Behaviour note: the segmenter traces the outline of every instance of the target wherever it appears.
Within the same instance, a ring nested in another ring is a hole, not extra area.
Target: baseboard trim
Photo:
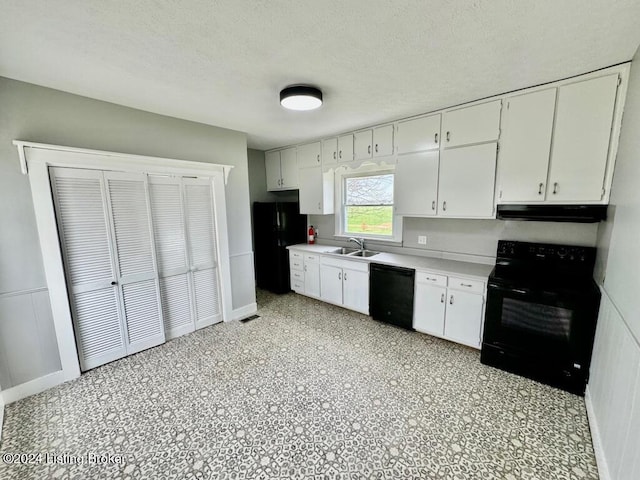
[[[257,303],[252,303],[239,308],[232,311],[231,320],[237,320],[248,316],[253,314],[257,312]]]
[[[22,399],[39,393],[63,383],[68,380],[65,376],[63,371],[57,371],[52,373],[4,390],[1,393],[4,404],[9,404]]]
[[[611,480],[611,478],[604,452],[601,438],[590,394],[589,387],[587,386],[585,397],[585,402],[592,439],[600,480]]]

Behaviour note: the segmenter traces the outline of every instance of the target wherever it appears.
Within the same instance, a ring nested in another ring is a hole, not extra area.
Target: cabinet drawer
[[[295,250],[289,250],[290,260],[297,259],[303,260],[303,253],[299,251]]]
[[[443,275],[438,275],[428,272],[416,271],[416,282],[424,284],[442,286],[447,286],[447,277]]]
[[[303,293],[304,293],[304,282],[303,282],[299,280],[292,279],[291,282],[291,289],[296,292]]]
[[[480,281],[456,277],[449,277],[449,288],[463,291],[467,291],[473,293],[484,293],[484,289],[485,285],[484,282]]]
[[[320,256],[316,254],[305,254],[304,257],[304,262],[307,263],[315,263],[315,264],[319,263],[319,258]]]
[[[290,257],[290,268],[293,270],[303,270],[303,260],[299,258]]]
[[[290,274],[291,283],[298,281],[304,283],[304,272],[296,270],[292,270],[291,269]]]

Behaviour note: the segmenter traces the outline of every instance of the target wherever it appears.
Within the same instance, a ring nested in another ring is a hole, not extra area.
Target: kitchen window
[[[344,174],[340,178],[341,207],[336,219],[337,235],[368,238],[391,241],[400,241],[401,219],[394,215],[394,172],[388,169],[383,171],[378,170]]]

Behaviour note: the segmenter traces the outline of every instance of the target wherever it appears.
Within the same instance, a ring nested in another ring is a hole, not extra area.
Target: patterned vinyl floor
[[[71,382],[7,406],[1,448],[0,479],[62,478],[85,479],[129,478],[268,479],[598,479],[584,399],[480,364],[479,352],[452,343],[378,323],[368,317],[293,294],[278,296],[259,292],[259,319],[215,325],[89,372]]]

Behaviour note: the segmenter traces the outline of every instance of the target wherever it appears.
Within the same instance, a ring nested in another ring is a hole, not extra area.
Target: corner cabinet
[[[450,276],[424,271],[417,271],[414,301],[414,313],[413,328],[418,331],[466,345],[475,348],[480,348],[483,326],[485,291],[485,283],[475,279],[454,276]]]
[[[267,191],[276,191],[298,189],[298,173],[297,156],[296,147],[281,150],[268,152],[265,155],[265,164]]]

